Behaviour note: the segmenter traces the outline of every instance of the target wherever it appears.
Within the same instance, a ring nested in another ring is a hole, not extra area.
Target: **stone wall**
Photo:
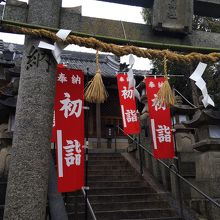
[[[204,126],[207,131],[207,123],[201,124],[200,125],[199,129],[195,128],[187,127],[182,123],[177,122],[174,126],[175,132],[174,131],[175,142],[176,158],[168,160],[163,160],[163,162],[176,171],[179,170],[180,175],[184,177],[188,181],[216,200],[216,201],[220,201],[219,189],[219,171],[218,167],[219,163],[219,154],[216,150],[208,153],[200,152],[194,149],[200,138],[207,138],[208,132],[204,133],[207,135],[201,135],[200,131]],[[132,155],[139,161],[142,156],[143,160],[143,169],[150,173],[162,185],[164,189],[170,192],[175,200],[178,207],[182,204],[183,207],[188,207],[195,211],[196,216],[200,219],[216,220],[220,219],[219,209],[191,187],[183,181],[178,179],[175,175],[162,165],[161,163],[148,153],[143,151],[134,143],[130,141],[129,149]],[[148,111],[144,111],[140,117],[141,121],[141,126],[140,143],[150,152],[152,152],[152,143],[150,131],[150,127],[148,115]],[[144,104],[147,105],[146,98]],[[189,116],[185,118],[189,120]]]

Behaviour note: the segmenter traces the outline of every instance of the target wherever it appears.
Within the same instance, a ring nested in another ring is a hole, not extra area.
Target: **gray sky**
[[[142,18],[141,13],[142,8],[111,3],[101,2],[93,0],[63,0],[62,5],[64,7],[73,7],[82,5],[82,15],[85,16],[103,18],[115,20],[119,20],[132,22],[139,23],[144,23]],[[6,42],[9,42],[23,44],[24,42],[24,36],[20,35],[7,34],[3,33],[0,32],[0,39],[2,39]],[[149,60],[142,58],[135,58],[135,64],[134,68],[137,69],[150,69]],[[86,52],[94,52],[94,50],[76,46],[75,45],[71,45],[66,49],[70,50],[74,50]],[[122,62],[128,62],[128,56],[124,56],[126,57],[122,57]],[[26,0],[22,0],[20,1],[27,2],[27,0]]]

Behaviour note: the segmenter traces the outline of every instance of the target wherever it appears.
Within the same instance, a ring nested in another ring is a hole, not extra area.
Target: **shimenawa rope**
[[[168,60],[176,62],[180,62],[189,63],[195,61],[211,62],[215,62],[220,61],[220,53],[215,53],[215,52],[207,54],[196,53],[194,52],[185,55],[170,51],[166,50],[150,49],[145,49],[134,46],[130,46],[128,45],[124,46],[120,46],[110,43],[105,43],[92,37],[81,37],[73,35],[69,35],[65,41],[62,41],[54,32],[43,29],[25,28],[12,25],[8,25],[2,24],[3,27],[10,32],[35,36],[48,38],[55,42],[61,42],[67,45],[70,44],[75,44],[77,45],[100,50],[103,52],[110,52],[118,56],[128,55],[129,54],[133,54],[139,57],[148,58],[150,59],[157,58],[162,60],[165,55]]]

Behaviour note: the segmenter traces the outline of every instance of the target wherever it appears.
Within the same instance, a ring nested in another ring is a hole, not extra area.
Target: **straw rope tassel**
[[[108,95],[108,94],[104,85],[101,74],[99,63],[99,56],[98,51],[97,49],[96,56],[96,73],[92,80],[88,82],[85,88],[85,99],[87,102],[94,103],[102,103],[107,99]]]
[[[167,67],[167,59],[165,55],[164,60],[164,75],[165,79],[164,83],[160,89],[159,90],[157,94],[157,98],[158,102],[162,104],[162,105],[164,104],[168,107],[172,106],[173,104],[174,106],[175,101],[175,97],[173,92],[171,88],[168,80]]]

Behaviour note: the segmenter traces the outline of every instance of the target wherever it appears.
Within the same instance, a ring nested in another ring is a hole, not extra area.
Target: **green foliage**
[[[191,83],[189,77],[192,73],[198,64],[199,63],[193,63],[189,65],[185,65],[180,63],[174,63],[168,62],[168,73],[172,75],[184,75],[184,77],[170,77],[170,84],[183,94],[186,98],[192,101],[192,96]],[[217,107],[220,107],[220,62],[213,65],[209,65],[204,74],[203,77],[207,84],[208,93],[212,96]],[[220,32],[220,19],[205,17],[194,15],[193,18],[193,30],[199,30],[209,32]],[[150,60],[159,75],[163,73],[163,65],[162,61],[157,59]],[[142,15],[144,20],[147,24],[151,24],[152,14],[152,10],[143,8]],[[202,95],[199,89],[198,91],[198,96]]]
[[[209,17],[203,17],[196,15],[194,15],[193,18],[193,29],[195,30],[199,30],[209,32],[220,32],[220,19],[213,18]]]
[[[148,8],[143,8],[141,14],[146,24],[151,25],[152,24],[151,20],[152,16],[152,10]]]
[[[190,66],[182,63],[178,63],[168,62],[167,66],[168,68],[168,75],[172,75],[169,80],[171,87],[176,89],[179,91],[192,102],[191,90],[190,79],[189,80],[190,72]],[[164,66],[163,61],[162,61],[158,59],[155,59],[151,60],[152,65],[154,66],[156,70],[156,74],[159,75],[164,74]],[[177,75],[178,76],[173,76],[173,75]]]
[[[220,32],[220,19],[208,17],[204,17],[196,15],[194,15],[193,18],[193,28],[194,30],[198,30],[210,32]],[[151,25],[152,23],[152,9],[148,8],[143,8],[141,14],[146,24]]]

